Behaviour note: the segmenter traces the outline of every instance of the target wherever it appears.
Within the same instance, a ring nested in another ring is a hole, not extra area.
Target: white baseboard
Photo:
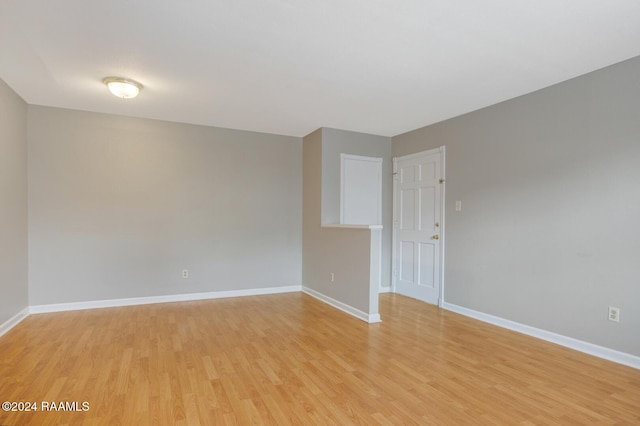
[[[380,295],[381,294],[386,293],[391,293],[391,286],[381,286],[379,290]]]
[[[588,354],[604,359],[638,369],[640,369],[640,357],[611,349],[576,339],[523,324],[449,303],[444,302],[442,308],[485,322],[528,335],[579,351]]]
[[[368,323],[374,323],[381,322],[380,314],[368,314],[352,306],[339,301],[307,287],[303,286],[301,291],[321,301],[342,311]]]
[[[28,312],[32,314],[79,310],[100,308],[115,307],[174,302],[191,301],[211,299],[235,297],[274,294],[293,292],[299,292],[303,288],[299,285],[294,286],[263,288],[236,290],[211,292],[169,295],[105,300],[41,305],[30,306]]]
[[[0,337],[6,333],[18,324],[23,320],[29,315],[29,307],[26,307],[15,315],[0,325]]]

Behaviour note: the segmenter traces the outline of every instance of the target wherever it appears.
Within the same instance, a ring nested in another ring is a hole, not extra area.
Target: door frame
[[[398,214],[398,183],[397,164],[398,160],[407,160],[421,157],[427,155],[440,154],[441,168],[441,173],[440,180],[442,184],[440,194],[440,205],[441,227],[439,243],[440,256],[439,257],[439,272],[438,277],[439,292],[438,305],[441,309],[444,305],[445,287],[444,273],[445,255],[445,200],[446,150],[444,145],[440,147],[403,156],[393,157],[393,191],[392,234],[392,259],[391,292],[396,293],[397,265],[397,236]]]

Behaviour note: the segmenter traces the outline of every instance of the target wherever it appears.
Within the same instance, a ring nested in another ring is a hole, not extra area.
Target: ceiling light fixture
[[[143,86],[138,82],[120,77],[107,77],[102,81],[105,83],[112,94],[120,98],[127,99],[135,98],[139,93]]]

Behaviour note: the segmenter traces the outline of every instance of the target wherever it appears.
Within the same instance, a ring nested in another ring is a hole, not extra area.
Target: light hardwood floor
[[[495,327],[394,294],[381,294],[380,309],[383,323],[367,325],[302,293],[286,294],[33,315],[0,338],[0,400],[5,401],[36,401],[38,412],[0,412],[0,425],[88,424],[105,425],[331,424],[456,425],[466,424],[545,425],[640,424],[640,371]],[[40,402],[89,402],[88,412],[42,412]]]

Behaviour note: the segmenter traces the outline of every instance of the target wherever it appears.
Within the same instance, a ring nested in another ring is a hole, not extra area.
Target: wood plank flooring
[[[447,425],[479,424],[494,425],[640,424],[640,371],[483,323],[397,295],[381,294],[380,307],[383,323],[368,325],[301,293],[285,294],[32,315],[0,338],[0,401],[36,401],[39,412],[0,412],[0,425],[135,425],[313,424]],[[88,411],[41,411],[42,402],[54,402],[89,403]]]

